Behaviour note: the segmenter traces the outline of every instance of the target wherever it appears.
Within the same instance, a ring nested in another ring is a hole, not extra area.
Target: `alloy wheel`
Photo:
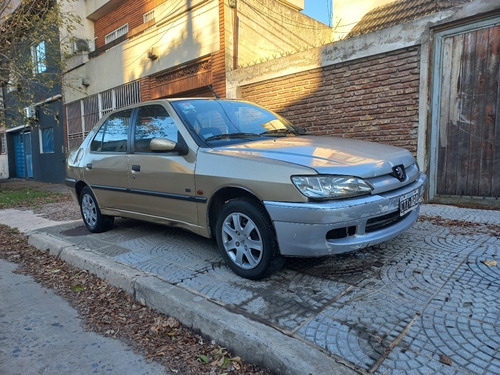
[[[243,269],[249,270],[257,267],[262,259],[263,253],[263,241],[259,230],[257,226],[246,214],[235,212],[227,216],[223,222],[222,233],[223,246],[230,259],[239,267]]]

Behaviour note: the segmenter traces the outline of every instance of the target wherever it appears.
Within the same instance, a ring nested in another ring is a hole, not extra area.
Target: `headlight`
[[[345,198],[369,194],[371,193],[372,187],[365,181],[359,178],[348,176],[292,176],[292,181],[302,194],[309,198],[318,199],[334,199]]]

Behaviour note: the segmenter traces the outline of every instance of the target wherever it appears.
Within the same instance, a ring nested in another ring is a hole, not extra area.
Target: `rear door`
[[[91,148],[85,168],[85,179],[90,185],[96,197],[101,208],[119,209],[126,209],[128,198],[127,194],[128,182],[128,174],[129,170],[128,166],[127,153],[129,149],[128,135],[130,131],[131,117],[133,110],[129,109],[112,114],[101,127],[91,144]]]

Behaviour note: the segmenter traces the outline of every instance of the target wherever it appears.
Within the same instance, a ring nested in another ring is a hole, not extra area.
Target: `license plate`
[[[400,211],[400,216],[403,216],[417,207],[419,202],[419,197],[418,190],[415,190],[405,195],[400,197],[400,201],[399,205]]]

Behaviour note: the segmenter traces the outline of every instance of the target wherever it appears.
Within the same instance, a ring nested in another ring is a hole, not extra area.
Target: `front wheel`
[[[80,208],[83,220],[87,228],[90,232],[97,233],[105,232],[111,228],[114,222],[114,217],[112,216],[103,215],[100,210],[94,195],[89,187],[84,187],[80,194]]]
[[[264,208],[257,202],[250,199],[242,198],[228,201],[222,208],[216,226],[216,234],[218,246],[227,265],[238,275],[245,278],[256,280],[266,277],[280,269],[284,263],[284,259],[279,253],[275,232]]]

